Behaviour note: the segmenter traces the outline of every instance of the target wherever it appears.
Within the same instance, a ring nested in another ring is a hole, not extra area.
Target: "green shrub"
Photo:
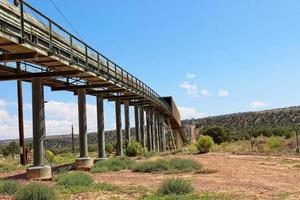
[[[195,144],[193,142],[191,145],[190,143],[187,147],[188,152],[191,154],[193,154],[197,152],[197,148]]]
[[[158,194],[167,195],[175,194],[178,195],[191,193],[193,191],[193,187],[192,187],[190,182],[186,180],[177,178],[171,178],[163,181],[159,188],[157,192]]]
[[[220,144],[224,142],[231,141],[231,134],[229,130],[222,127],[214,126],[210,127],[208,127],[203,133],[203,135],[206,135],[212,137],[214,142],[217,144]]]
[[[64,154],[56,155],[54,158],[53,162],[56,164],[64,164],[73,163],[76,158],[76,155],[71,153],[62,153]]]
[[[118,171],[126,169],[130,169],[134,163],[133,161],[128,158],[124,156],[120,157],[115,157],[107,159],[97,163],[94,165],[93,166],[91,170],[94,173],[102,173],[110,171]]]
[[[18,191],[15,196],[15,200],[56,200],[59,198],[57,194],[54,189],[54,188],[36,183],[31,183],[27,185],[19,190]]]
[[[196,144],[197,148],[200,153],[205,153],[210,152],[214,143],[213,138],[209,136],[205,135],[206,136],[201,136],[199,140],[198,140]]]
[[[148,158],[153,157],[157,155],[157,152],[153,151],[146,151],[144,152],[143,152],[142,156],[146,158]]]
[[[14,171],[18,168],[14,165],[10,164],[8,164],[0,163],[0,172],[2,173]]]
[[[10,195],[14,194],[19,190],[21,186],[20,185],[17,181],[13,180],[1,180],[0,183],[0,194],[6,195]]]
[[[281,137],[277,136],[273,136],[269,138],[268,138],[267,142],[267,146],[272,150],[276,150],[281,151],[284,149],[284,141]]]
[[[142,151],[142,147],[140,143],[134,140],[132,141],[130,141],[127,146],[126,151],[126,155],[131,157],[133,156],[137,156],[141,155]]]
[[[116,143],[106,143],[105,146],[105,150],[108,155],[109,155],[114,151],[116,147]]]
[[[188,172],[197,171],[201,169],[202,167],[200,164],[195,161],[188,159],[175,158],[170,160],[161,159],[153,161],[142,162],[138,163],[133,167],[132,171],[137,172],[147,173],[154,172],[162,172],[173,173]]]
[[[93,179],[87,174],[84,172],[77,171],[75,172],[71,172],[59,175],[57,179],[58,185],[62,186],[66,188],[68,188],[78,186],[89,186],[93,183]]]

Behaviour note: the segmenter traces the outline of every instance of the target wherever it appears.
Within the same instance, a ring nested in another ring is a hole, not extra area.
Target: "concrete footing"
[[[77,158],[75,161],[75,168],[77,169],[88,170],[92,167],[93,163],[93,159],[88,157],[84,158]]]
[[[44,166],[32,166],[27,169],[26,174],[27,179],[31,179],[44,180],[50,179],[52,178],[52,174],[51,167],[47,165],[42,165]]]

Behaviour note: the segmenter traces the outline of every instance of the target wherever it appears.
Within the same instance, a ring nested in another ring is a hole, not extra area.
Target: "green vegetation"
[[[132,169],[133,172],[141,172],[146,173],[159,172],[172,173],[191,172],[195,172],[201,170],[202,166],[198,163],[197,162],[190,159],[187,159],[176,158],[168,160],[164,159],[159,159],[154,161],[140,162],[135,165]]]
[[[127,145],[126,151],[126,155],[130,157],[137,156],[141,155],[142,151],[142,145],[138,142],[134,140],[132,141],[130,141]]]
[[[61,174],[57,177],[57,181],[58,185],[62,186],[66,188],[68,188],[78,186],[90,186],[93,182],[93,180],[87,173],[79,171],[74,171],[76,172],[72,172]]]
[[[92,170],[91,168],[92,173],[102,173],[110,171],[118,171],[126,169],[130,169],[134,163],[133,161],[126,157],[122,157],[115,157],[107,159],[97,163],[98,164],[93,165]]]
[[[54,189],[55,188],[44,185],[36,183],[31,183],[27,185],[18,190],[15,196],[15,200],[55,200],[59,199],[59,197],[57,193]]]
[[[4,157],[6,157],[10,155],[13,157],[17,154],[19,153],[19,147],[17,143],[15,142],[17,141],[11,141],[9,144],[1,147],[0,152]]]
[[[278,151],[282,151],[284,148],[284,141],[281,137],[277,136],[273,136],[269,138],[268,137],[267,143],[268,147],[272,150]]]
[[[218,194],[219,193],[204,193],[198,194],[190,193],[192,194],[174,195],[175,194],[169,195],[159,195],[159,194],[151,196],[144,198],[147,200],[231,200],[232,198],[230,195],[222,193]]]
[[[213,138],[210,136],[204,135],[206,136],[201,136],[197,142],[196,144],[197,148],[200,153],[205,153],[210,152],[214,143]]]
[[[229,130],[222,127],[214,126],[210,127],[208,127],[203,133],[203,135],[206,135],[212,137],[214,142],[217,144],[220,144],[224,142],[228,142],[231,141],[231,135]]]
[[[0,183],[0,194],[7,195],[12,195],[16,193],[20,188],[20,185],[17,181],[13,180],[1,180]]]
[[[183,179],[175,178],[171,178],[163,181],[158,190],[157,193],[163,195],[174,195],[187,194],[193,192],[193,187],[191,186],[191,182]]]

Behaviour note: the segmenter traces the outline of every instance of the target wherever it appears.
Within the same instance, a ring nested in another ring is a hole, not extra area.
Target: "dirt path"
[[[200,192],[222,192],[231,194],[238,199],[281,199],[300,200],[300,158],[282,157],[245,156],[220,153],[212,153],[203,155],[185,155],[175,157],[191,158],[203,164],[205,169],[218,171],[210,174],[192,174],[194,173],[175,175],[140,173],[135,173],[128,171],[115,172],[100,174],[91,174],[96,181],[115,184],[119,186],[133,186],[144,187],[151,190],[155,190],[162,180],[168,177],[180,177],[191,180],[196,190]],[[111,197],[116,194],[102,193],[98,195],[91,193],[86,193],[74,196],[72,199],[93,199],[97,196],[102,197]],[[0,178],[9,177],[14,178],[23,182],[27,182],[23,175],[24,171],[15,173],[0,174]],[[136,199],[133,196],[120,199]],[[114,199],[119,199],[117,195]]]
[[[241,156],[226,154],[207,154],[205,155],[201,155],[183,156],[186,158],[191,158],[203,164],[204,168],[217,170],[217,173],[207,174],[194,174],[172,175],[153,174],[133,173],[129,171],[116,172],[103,174],[94,174],[95,179],[99,181],[113,183],[119,185],[135,185],[155,189],[164,178],[173,176],[186,178],[192,181],[196,190],[200,192],[209,192],[209,191],[230,193],[236,195],[238,199],[300,199],[300,158],[275,157],[245,156]]]

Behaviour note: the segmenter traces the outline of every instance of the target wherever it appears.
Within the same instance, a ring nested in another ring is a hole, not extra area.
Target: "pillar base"
[[[83,157],[85,158],[77,158],[75,161],[75,168],[77,169],[86,170],[90,170],[93,164],[93,159],[88,157]]]
[[[44,180],[50,179],[52,178],[52,174],[51,167],[47,165],[42,165],[44,166],[32,166],[27,169],[26,174],[27,179],[31,179]]]
[[[94,160],[94,164],[101,162],[108,159],[107,157],[103,158],[97,158]]]

